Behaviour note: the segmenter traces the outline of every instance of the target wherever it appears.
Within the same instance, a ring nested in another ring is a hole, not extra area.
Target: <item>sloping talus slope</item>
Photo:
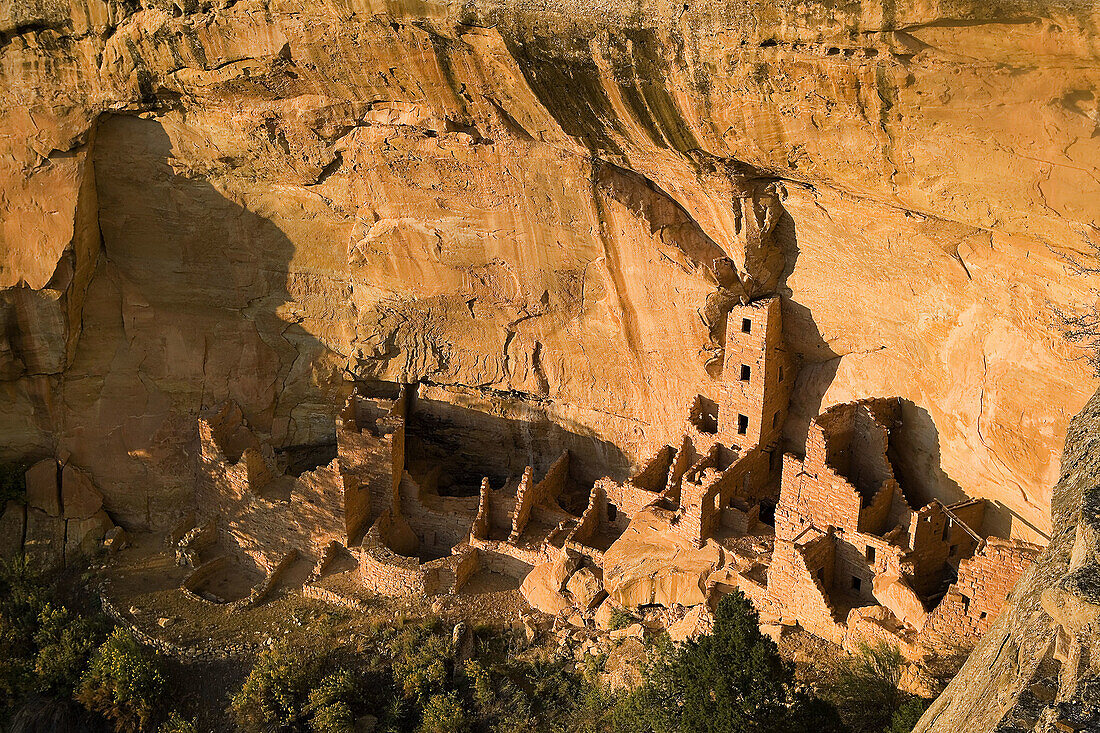
[[[788,340],[803,361],[797,410],[787,429],[795,445],[819,407],[868,395],[906,398],[911,470],[926,496],[984,495],[998,503],[989,529],[1031,538],[1048,534],[1049,495],[1066,424],[1096,386],[1077,352],[1053,327],[1052,307],[1073,310],[1095,299],[1071,263],[1090,251],[1098,218],[1098,13],[1092,4],[1028,2],[635,2],[227,1],[7,0],[0,10],[0,459],[59,453],[91,472],[117,518],[128,524],[164,525],[190,490],[196,410],[231,396],[253,425],[283,446],[331,440],[331,414],[349,375],[426,381],[423,392],[513,420],[521,432],[548,419],[599,449],[612,473],[677,435],[685,407],[713,373],[724,304],[743,295],[783,292]]]

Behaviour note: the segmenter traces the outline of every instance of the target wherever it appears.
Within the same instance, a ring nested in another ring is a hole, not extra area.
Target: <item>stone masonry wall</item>
[[[790,454],[784,456],[780,499],[776,511],[776,537],[786,539],[794,537],[807,526],[812,525],[824,531],[830,527],[849,528],[858,528],[861,498],[851,485],[821,461],[811,461],[811,456],[824,454],[824,438],[820,431],[811,426],[805,464]]]
[[[535,507],[556,500],[563,490],[568,476],[569,455],[566,451],[555,462],[541,481],[532,485],[531,473],[533,470],[530,466],[525,469],[524,476],[517,491],[517,499],[510,531],[510,537],[514,542],[521,535],[531,517],[532,511]]]
[[[401,514],[419,538],[423,548],[438,554],[449,554],[453,548],[470,538],[472,524],[478,512],[481,497],[448,497],[422,489],[417,482],[405,472],[401,485]]]
[[[768,573],[768,595],[775,612],[784,619],[795,620],[809,632],[839,644],[843,640],[844,628],[836,622],[832,607],[827,598],[827,589],[833,583],[834,546],[832,536],[809,530],[817,536],[799,545],[788,540],[776,540]]]
[[[960,563],[957,582],[952,585],[942,600],[931,613],[918,639],[929,651],[948,652],[956,647],[975,643],[981,635],[988,631],[1020,576],[1034,561],[1041,550],[1037,546],[994,539],[990,539],[975,556]]]
[[[744,448],[773,444],[781,432],[786,415],[790,384],[794,378],[785,362],[779,297],[772,297],[746,305],[735,305],[727,316],[723,377],[724,399],[720,401],[719,420],[723,437]]]

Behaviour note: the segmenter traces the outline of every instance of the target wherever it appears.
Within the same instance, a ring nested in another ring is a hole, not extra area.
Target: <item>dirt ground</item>
[[[229,649],[233,654],[250,654],[300,627],[312,617],[337,611],[342,630],[353,637],[358,627],[364,631],[381,623],[435,617],[447,623],[465,622],[472,627],[487,625],[497,627],[516,625],[521,613],[530,609],[518,591],[519,581],[484,569],[473,576],[458,594],[427,599],[377,597],[365,593],[356,586],[350,567],[321,579],[319,585],[355,603],[354,609],[304,597],[300,590],[308,574],[308,567],[293,567],[265,601],[252,608],[239,608],[198,599],[180,588],[191,568],[176,566],[174,556],[157,535],[142,534],[131,537],[131,546],[110,558],[99,570],[104,596],[143,632],[181,647]],[[239,585],[259,579],[231,569],[218,574],[205,588],[218,596],[231,599],[248,596]]]
[[[522,629],[522,616],[532,611],[519,592],[519,580],[485,570],[477,572],[457,594],[426,598],[387,598],[367,594],[356,584],[354,563],[339,564],[316,584],[344,601],[338,604],[306,597],[300,591],[311,570],[308,563],[297,563],[264,601],[252,608],[240,608],[197,598],[180,587],[192,568],[176,566],[174,555],[158,534],[132,535],[130,547],[106,559],[95,571],[104,597],[133,625],[151,637],[188,651],[216,650],[227,659],[188,659],[178,655],[169,665],[181,710],[197,720],[201,730],[223,730],[233,727],[227,711],[229,696],[242,685],[255,654],[274,643],[321,623],[333,634],[351,643],[372,638],[378,627],[432,618],[448,625],[464,622],[471,628]],[[795,663],[799,680],[813,686],[821,682],[842,649],[798,629],[788,631],[779,642],[780,653]],[[617,687],[637,679],[636,667],[646,656],[640,641],[612,645],[605,674],[608,682]],[[247,583],[257,581],[243,569],[231,568],[216,575],[203,590],[227,599],[247,597]],[[566,629],[541,634],[531,652],[553,654],[563,637],[577,634]]]

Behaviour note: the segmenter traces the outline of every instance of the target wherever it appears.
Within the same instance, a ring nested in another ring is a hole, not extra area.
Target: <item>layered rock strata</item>
[[[651,2],[553,3],[534,12],[520,2],[236,2],[76,0],[0,4],[0,459],[68,455],[103,488],[107,509],[127,525],[165,528],[180,514],[196,483],[194,421],[200,410],[233,399],[254,428],[279,448],[333,442],[332,419],[349,375],[432,382],[440,399],[533,426],[557,425],[589,440],[594,452],[618,445],[617,474],[679,435],[681,409],[715,377],[723,311],[742,296],[781,292],[793,355],[806,365],[787,431],[795,446],[820,408],[868,396],[899,395],[910,400],[911,462],[929,469],[928,491],[949,504],[965,494],[990,498],[1001,533],[1043,540],[1064,426],[1095,386],[1077,347],[1060,339],[1051,308],[1073,312],[1093,301],[1088,277],[1075,277],[1097,224],[1096,7],[1032,2],[890,3]]]

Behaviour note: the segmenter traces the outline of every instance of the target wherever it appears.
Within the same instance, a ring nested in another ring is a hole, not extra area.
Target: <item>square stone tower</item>
[[[722,379],[724,398],[718,410],[719,431],[744,450],[756,446],[767,449],[778,442],[787,414],[788,402],[794,375],[783,335],[780,296],[772,296],[744,305],[735,305],[728,314]]]

